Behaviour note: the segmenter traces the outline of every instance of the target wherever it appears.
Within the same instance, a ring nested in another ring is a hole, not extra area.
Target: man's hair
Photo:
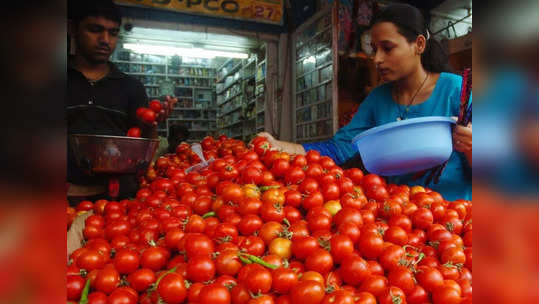
[[[121,12],[118,6],[114,4],[112,0],[69,0],[68,5],[68,19],[71,19],[74,25],[78,25],[84,18],[89,17],[103,17],[112,21],[116,22],[121,25]]]

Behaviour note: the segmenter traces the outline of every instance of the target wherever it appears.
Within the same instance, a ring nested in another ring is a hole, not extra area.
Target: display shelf
[[[240,76],[239,78],[235,80],[228,85],[220,91],[216,93],[218,94],[216,95],[221,95],[222,93],[227,91],[229,89],[236,84],[238,84],[241,79],[242,81],[242,79]]]
[[[238,110],[242,109],[242,105],[239,105],[235,107],[227,111],[226,110],[223,114],[216,116],[219,118],[221,118],[234,112]]]
[[[240,61],[239,63],[235,65],[232,69],[225,74],[221,79],[217,79],[217,83],[221,83],[229,76],[230,76],[235,73],[239,71],[239,70],[242,66],[242,62]]]
[[[294,60],[293,71],[293,111],[292,115],[293,123],[293,141],[300,143],[304,141],[331,138],[335,129],[335,113],[339,109],[334,103],[336,89],[335,68],[336,45],[338,42],[335,36],[337,20],[334,6],[317,13],[298,28],[292,36]],[[307,134],[315,137],[303,136]]]

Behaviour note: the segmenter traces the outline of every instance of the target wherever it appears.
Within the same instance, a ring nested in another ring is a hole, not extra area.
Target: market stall
[[[375,1],[301,1],[305,12],[296,28],[285,29],[284,16],[296,9],[286,1],[121,1],[124,25],[118,34],[118,46],[109,59],[122,73],[139,82],[149,100],[133,111],[142,125],[130,125],[125,135],[70,134],[70,146],[76,157],[74,164],[88,176],[108,181],[109,191],[97,199],[83,199],[67,207],[67,303],[168,303],[233,304],[340,303],[401,304],[406,303],[463,304],[472,302],[472,201],[467,199],[449,199],[434,187],[453,154],[453,124],[465,128],[471,120],[471,71],[466,68],[461,79],[457,122],[447,117],[401,118],[354,135],[353,148],[361,156],[370,172],[355,167],[343,169],[343,162],[309,146],[331,138],[349,122],[366,96],[383,81],[370,53],[366,26],[376,9]],[[189,137],[158,153],[158,138],[144,138],[148,127],[163,138],[170,137],[174,125],[189,131]],[[389,181],[392,176],[418,172],[429,175],[433,183],[411,185]],[[129,196],[118,195],[119,180],[125,173],[136,179],[136,190]],[[398,153],[406,147],[416,148],[415,153]],[[352,32],[347,17],[355,19]],[[99,80],[90,83],[92,88],[99,87]],[[467,67],[463,56],[458,67]]]

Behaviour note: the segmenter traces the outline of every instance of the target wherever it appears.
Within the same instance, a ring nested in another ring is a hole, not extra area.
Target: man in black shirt
[[[80,133],[87,134],[125,136],[129,128],[136,126],[141,128],[143,137],[157,138],[157,133],[156,129],[157,123],[148,126],[137,119],[136,110],[140,107],[148,107],[147,96],[143,85],[136,79],[121,72],[108,60],[117,45],[121,22],[121,15],[118,7],[109,0],[78,0],[69,2],[71,15],[70,34],[76,45],[76,53],[70,60],[68,67],[68,90],[67,117],[68,135]],[[68,192],[68,197],[86,198],[101,194],[106,191],[106,180],[102,177],[88,177],[77,167],[72,150],[68,142],[68,169],[67,180],[70,185]],[[131,197],[136,189],[136,182],[134,176],[120,177],[120,198]],[[175,100],[167,98],[166,110],[159,114],[161,119],[167,116]]]

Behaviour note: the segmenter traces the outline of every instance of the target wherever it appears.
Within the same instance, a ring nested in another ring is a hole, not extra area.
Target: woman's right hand
[[[279,149],[279,141],[274,138],[270,133],[266,132],[261,132],[257,134],[257,137],[265,137],[272,147],[272,149]],[[251,143],[252,142],[248,143],[251,144]]]
[[[305,154],[306,152],[303,147],[302,145],[297,144],[289,142],[277,140],[270,134],[266,132],[262,132],[257,134],[257,136],[265,137],[270,144],[271,146],[270,150],[278,150],[284,152],[286,152],[292,154]]]

